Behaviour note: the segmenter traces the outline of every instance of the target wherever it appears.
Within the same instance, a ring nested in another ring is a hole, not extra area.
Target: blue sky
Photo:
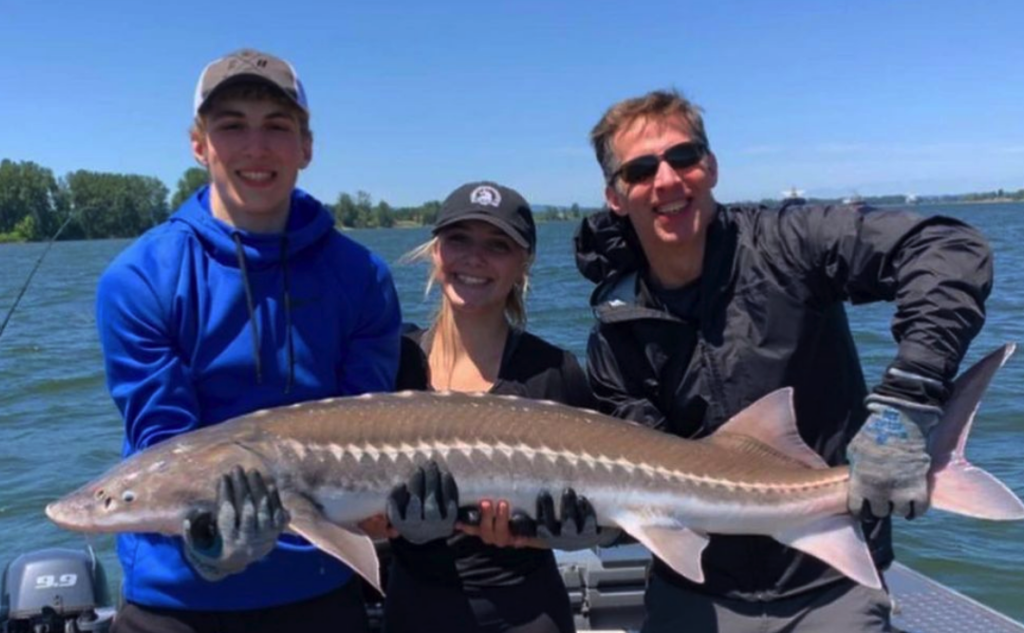
[[[193,162],[186,142],[195,81],[206,62],[242,46],[256,47],[289,59],[297,68],[310,97],[315,135],[314,160],[299,184],[329,203],[341,193],[363,190],[398,207],[441,198],[464,181],[487,178],[514,186],[535,203],[597,205],[602,199],[602,179],[587,142],[588,131],[612,102],[657,88],[676,87],[704,107],[709,137],[721,165],[717,197],[723,201],[774,197],[794,186],[815,197],[899,193],[934,194],[1024,187],[1024,1],[1002,0],[984,2],[892,0],[827,1],[653,0],[638,2],[572,1],[354,1],[308,2],[0,0],[0,158],[36,161],[60,175],[80,168],[160,177],[170,189]]]

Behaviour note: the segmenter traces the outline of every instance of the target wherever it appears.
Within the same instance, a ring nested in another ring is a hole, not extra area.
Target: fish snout
[[[108,526],[112,527],[124,510],[128,509],[136,499],[135,493],[128,489],[119,493],[107,486],[89,486],[78,490],[48,504],[45,509],[46,516],[59,527],[70,530],[88,532],[107,531]]]
[[[58,526],[65,529],[80,529],[79,522],[74,519],[81,516],[81,512],[76,511],[66,498],[49,503],[46,507],[45,513],[49,520]]]

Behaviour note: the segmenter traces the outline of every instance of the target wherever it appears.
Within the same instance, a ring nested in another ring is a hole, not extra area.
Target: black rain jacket
[[[782,387],[793,387],[796,417],[801,437],[831,465],[845,464],[845,448],[866,418],[864,378],[843,303],[894,302],[896,310],[890,329],[899,349],[891,366],[939,381],[946,387],[922,389],[921,383],[903,384],[887,372],[875,391],[923,403],[942,404],[968,346],[984,322],[984,304],[992,285],[992,256],[986,241],[977,231],[957,220],[861,206],[810,206],[797,203],[775,208],[756,206],[719,207],[709,227],[695,320],[682,320],[668,311],[649,288],[642,250],[629,222],[606,211],[585,219],[576,235],[576,263],[584,276],[598,284],[590,300],[597,319],[588,343],[588,370],[601,411],[687,438],[704,438],[757,399]],[[653,573],[696,591],[751,601],[769,600],[798,593],[844,578],[817,559],[763,536],[714,535],[702,556],[705,583],[697,586],[655,559]],[[890,520],[864,523],[875,563],[884,569],[893,559]]]

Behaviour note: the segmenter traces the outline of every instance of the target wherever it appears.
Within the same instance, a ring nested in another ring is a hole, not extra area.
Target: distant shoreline
[[[845,201],[841,199],[819,198],[801,198],[806,204],[825,204],[829,205],[852,204],[859,204],[873,206],[892,206],[910,208],[925,206],[950,205],[999,204],[1024,204],[1024,199],[1004,198],[964,199],[960,198],[950,199],[943,199],[925,198],[910,202],[902,200],[894,200],[888,197],[876,198],[866,198],[853,201]],[[771,206],[781,204],[785,199],[765,199],[757,202],[749,201],[734,202],[725,204],[765,204]]]
[[[1003,198],[999,199],[989,199],[966,201],[951,201],[947,202],[939,201],[930,201],[917,204],[922,205],[958,204],[1024,204],[1024,200],[1019,200]]]
[[[864,204],[880,207],[913,209],[919,207],[948,206],[983,205],[1024,205],[1024,200],[996,198],[979,200],[924,200],[909,204],[896,202],[882,202],[860,201]],[[392,227],[350,227],[339,224],[334,225],[336,229],[343,232],[385,229],[415,229],[429,227],[431,224],[423,224],[409,221],[397,221]],[[555,223],[578,222],[579,218],[563,219],[554,219],[544,218],[542,212],[536,214],[537,224]],[[39,241],[12,239],[4,239],[5,235],[0,235],[0,245],[13,244],[44,243]],[[757,203],[749,202],[738,202],[722,203],[726,206],[744,204],[767,204],[771,206],[781,204],[782,200],[768,200]],[[90,239],[74,239],[58,241],[95,241],[111,239],[135,239],[135,237],[99,237]],[[807,199],[809,204],[843,204],[838,200]],[[596,212],[600,209],[586,209],[587,213]]]

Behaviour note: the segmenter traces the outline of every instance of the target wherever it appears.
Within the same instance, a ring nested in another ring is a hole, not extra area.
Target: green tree
[[[546,210],[539,218],[542,221],[558,221],[564,219],[564,213],[558,206],[548,206]]]
[[[391,206],[386,202],[382,200],[376,206],[374,214],[374,220],[377,226],[383,228],[392,228],[395,224],[395,213]]]
[[[58,184],[51,170],[42,167],[32,162],[15,162],[4,158],[0,163],[0,234],[15,240],[41,240],[49,238],[58,228],[60,220],[57,214],[60,195]]]
[[[375,227],[373,213],[373,209],[372,198],[370,194],[361,190],[357,192],[355,205],[357,209],[357,217],[356,222],[353,226],[360,228],[371,228]]]
[[[159,179],[144,176],[93,172],[79,170],[68,175],[65,179],[71,210],[76,216],[83,237],[87,239],[125,237],[134,237],[168,217],[167,199],[168,190]]]
[[[442,206],[440,201],[435,200],[424,203],[421,208],[420,222],[425,225],[431,225],[435,223],[438,215]]]
[[[358,219],[358,209],[351,195],[345,193],[341,193],[333,208],[336,223],[349,228],[355,227]]]
[[[198,167],[192,167],[187,169],[178,181],[176,190],[171,200],[170,209],[176,209],[190,197],[197,190],[209,182],[208,170]]]

